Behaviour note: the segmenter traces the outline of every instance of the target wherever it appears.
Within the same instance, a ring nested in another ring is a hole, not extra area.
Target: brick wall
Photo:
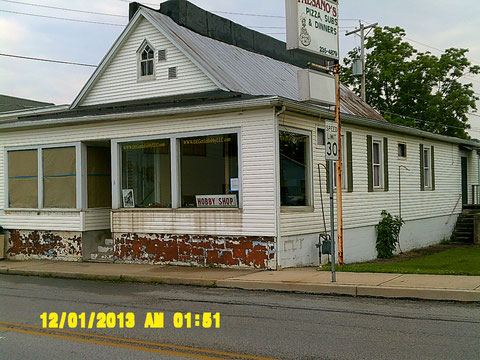
[[[7,235],[8,239],[7,250],[7,258],[15,260],[44,259],[70,261],[79,261],[82,257],[82,239],[81,232],[67,232],[55,231],[56,232],[43,231],[9,230]]]
[[[179,235],[157,234],[144,234],[128,233],[126,234],[115,234],[114,258],[116,262],[137,263],[197,265],[202,266],[241,267],[250,267],[264,269],[276,269],[275,242],[273,237],[249,237],[215,236]]]

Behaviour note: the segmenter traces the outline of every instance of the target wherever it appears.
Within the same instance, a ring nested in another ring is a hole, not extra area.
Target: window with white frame
[[[76,208],[76,147],[59,147],[55,148],[43,149],[42,153],[43,175],[43,204],[45,208]]]
[[[309,184],[310,160],[309,151],[310,147],[309,135],[305,134],[301,134],[293,131],[280,131],[279,135],[280,155],[280,176],[281,198],[281,206],[309,206]]]
[[[427,146],[425,146],[423,150],[423,165],[424,183],[424,187],[430,189],[432,186],[432,176],[431,155],[431,148]]]
[[[181,206],[188,208],[206,206],[219,207],[220,203],[216,203],[221,199],[231,201],[231,204],[238,204],[238,141],[237,134],[223,134],[217,135],[183,138],[179,139],[180,147],[180,172],[181,194]],[[210,201],[212,204],[204,204],[205,201]],[[222,194],[226,197],[219,198]]]
[[[170,139],[161,139],[155,140],[130,142],[121,144],[122,170],[122,189],[133,194],[132,203],[131,207],[142,208],[168,208],[172,206],[171,187],[171,170]]]
[[[145,40],[138,52],[139,76],[140,79],[145,79],[154,78],[154,55],[155,53],[153,47]]]
[[[381,140],[373,140],[372,145],[372,152],[373,186],[375,188],[382,188],[383,186],[383,145]]]
[[[172,135],[167,137],[155,139],[149,138],[131,141],[127,139],[118,141],[118,148],[121,158],[120,164],[121,188],[116,190],[121,198],[119,207],[145,208],[238,208],[240,204],[239,153],[239,132],[233,132],[213,131],[208,133],[200,132],[196,137],[194,133]]]
[[[28,150],[8,151],[8,208],[38,208],[38,149]]]
[[[68,146],[43,146],[27,149],[12,149],[7,151],[8,183],[7,181],[8,194],[7,207],[14,209],[60,209],[77,208],[77,150],[81,145],[80,144]]]

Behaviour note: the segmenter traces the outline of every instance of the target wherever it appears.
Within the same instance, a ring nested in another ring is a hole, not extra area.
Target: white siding
[[[353,152],[352,150],[354,189],[353,193],[343,192],[343,206],[344,228],[350,229],[376,225],[380,219],[381,210],[386,210],[395,215],[399,214],[398,194],[399,186],[398,173],[400,164],[406,166],[410,171],[402,170],[402,216],[406,221],[451,215],[452,211],[457,215],[461,210],[461,202],[453,211],[461,193],[461,152],[458,145],[421,139],[415,137],[344,125],[342,131],[352,131]],[[281,213],[281,236],[318,233],[323,230],[318,169],[317,164],[324,163],[324,146],[316,146],[317,126],[323,127],[323,120],[287,116],[279,120],[281,125],[291,126],[311,131],[313,148],[314,207],[314,211]],[[389,191],[368,192],[367,161],[367,135],[380,138],[388,137],[389,169]],[[420,191],[420,143],[435,146],[435,173],[436,191]],[[471,191],[471,184],[478,184],[478,158],[475,152],[468,152],[469,195]],[[329,200],[326,191],[326,176],[322,167],[322,181],[327,228],[329,228]],[[397,151],[398,142],[407,143],[407,159],[398,158]]]
[[[0,225],[7,229],[24,230],[34,230],[57,231],[82,231],[81,226],[81,221],[80,212],[61,212],[43,211],[39,212],[25,211],[20,211],[8,212],[0,211]]]
[[[188,234],[256,236],[275,236],[274,128],[274,114],[272,108],[257,110],[221,114],[168,117],[123,121],[116,121],[51,128],[4,132],[0,134],[0,163],[3,159],[3,146],[16,146],[132,137],[149,136],[156,134],[163,134],[234,128],[241,128],[241,149],[243,206],[241,210],[226,211],[196,210],[165,210],[149,211],[139,210],[115,212],[113,216],[113,232],[165,233]],[[21,215],[21,222],[32,229],[46,228],[50,230],[60,222],[71,225],[73,230],[79,229],[81,221],[78,212],[76,224],[70,223],[72,215],[63,215],[55,219],[45,216],[40,218],[39,222],[30,221],[37,218],[35,212]],[[20,220],[0,210],[0,225],[7,227],[14,228]],[[86,228],[90,230],[92,216],[85,214]],[[0,167],[0,185],[3,190],[4,176],[4,168]],[[0,191],[0,205],[3,209],[5,191]],[[106,224],[106,218],[104,213],[99,221]]]
[[[99,230],[110,229],[110,217],[111,209],[89,209],[84,212],[84,231]]]
[[[194,64],[146,19],[142,18],[137,26],[125,41],[94,85],[80,104],[81,106],[167,96],[216,90],[217,86]],[[155,49],[155,58],[154,62],[156,78],[151,81],[138,81],[137,74],[137,50],[146,38]],[[168,80],[168,68],[176,66],[178,78]],[[167,49],[167,61],[158,62],[158,50]]]

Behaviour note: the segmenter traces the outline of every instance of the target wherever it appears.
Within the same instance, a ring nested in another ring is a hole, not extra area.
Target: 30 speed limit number
[[[325,121],[325,156],[326,160],[330,160],[337,161],[339,160],[339,151],[338,136],[338,126],[336,122],[330,121]]]

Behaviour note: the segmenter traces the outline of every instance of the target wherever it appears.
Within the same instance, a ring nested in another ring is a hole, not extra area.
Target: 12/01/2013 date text
[[[98,312],[84,313],[66,312],[58,313],[54,312],[48,313],[44,312],[40,316],[42,323],[42,327],[48,329],[107,329],[121,328],[132,329],[138,326],[154,329],[163,329],[166,325],[164,312],[148,312],[142,319],[137,319],[133,312],[119,313],[107,312]],[[208,312],[198,313],[183,313],[177,312],[169,319],[174,327],[179,329],[184,328],[202,328],[206,329],[215,328],[220,328],[220,313],[212,313]]]

